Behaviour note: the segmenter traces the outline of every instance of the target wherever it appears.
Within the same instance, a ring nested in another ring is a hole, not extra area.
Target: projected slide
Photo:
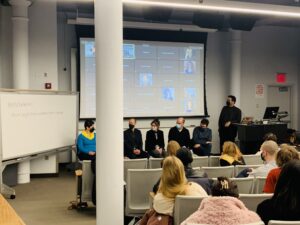
[[[124,96],[124,117],[167,117],[183,115],[184,116],[197,116],[204,115],[204,44],[165,42],[131,41],[124,41],[123,48],[123,74]],[[80,38],[80,118],[95,118],[96,111],[95,86],[96,76],[94,39]]]

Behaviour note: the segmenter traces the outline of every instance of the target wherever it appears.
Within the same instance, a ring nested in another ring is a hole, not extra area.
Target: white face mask
[[[181,129],[181,125],[180,124],[176,124],[177,129]]]

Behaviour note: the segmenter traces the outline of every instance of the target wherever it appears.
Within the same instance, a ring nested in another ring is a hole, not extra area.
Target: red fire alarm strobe
[[[286,81],[286,73],[277,73],[276,80],[277,83],[285,83]]]
[[[45,83],[45,89],[51,89],[52,87],[51,83]]]

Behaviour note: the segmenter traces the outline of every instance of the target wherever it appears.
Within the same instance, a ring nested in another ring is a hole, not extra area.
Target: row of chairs
[[[162,170],[161,168],[157,169],[129,169],[127,172],[127,182],[126,189],[127,193],[126,206],[126,215],[135,216],[139,216],[143,215],[150,205],[151,201],[149,198],[149,194],[152,190],[153,186],[158,180],[161,176]],[[266,178],[260,178],[231,178],[237,183],[238,187],[240,193],[249,195],[254,196],[253,193],[262,193],[263,188]]]
[[[262,164],[260,165],[244,165],[230,166],[226,166],[220,167],[222,166],[212,167],[204,167],[206,166],[200,167],[192,167],[195,169],[199,169],[207,174],[209,178],[214,178],[218,177],[223,176],[230,178],[237,176],[239,173],[247,168],[256,168],[262,166]],[[139,164],[132,164],[130,165],[128,164],[124,166],[124,178],[126,182],[127,180],[127,173],[128,169],[141,169],[148,170],[143,167],[144,166],[139,166]],[[160,168],[162,167],[157,167]]]
[[[142,180],[138,179],[139,183],[135,184],[131,182],[128,183],[126,188],[127,190],[126,213],[128,215],[140,216],[144,214],[146,210],[150,207],[150,199],[149,194],[152,190],[153,184],[160,178],[162,169],[156,169],[146,170],[146,172],[151,172],[151,176],[142,176],[147,179]],[[240,200],[243,201],[247,208],[253,211],[256,211],[257,205],[264,200],[272,197],[272,194],[245,194],[247,190],[251,191],[251,187],[260,189],[257,193],[262,191],[265,177],[261,179],[259,178],[232,178],[237,184],[240,191]],[[203,198],[199,197],[185,196],[176,196],[174,212],[174,219],[175,225],[179,224],[187,218],[192,213],[197,210]],[[87,202],[91,201],[91,192],[93,181],[93,175],[91,169],[91,161],[86,160],[82,162],[82,178],[81,182],[77,182],[79,185],[76,192],[80,202]],[[268,225],[300,225],[300,221],[275,221],[271,220]],[[137,172],[138,176],[145,172],[145,170],[128,170],[130,181],[136,180],[133,174]],[[255,183],[251,184],[251,180],[254,182],[260,180],[255,187]],[[260,225],[259,223],[252,225]],[[248,183],[250,179],[250,184]],[[264,225],[262,222],[261,225]]]
[[[139,165],[139,169],[148,168],[153,169],[157,168],[161,168],[161,163],[163,159],[164,158],[149,158],[149,160],[147,159],[124,159],[124,162],[125,168],[127,164],[130,165],[134,164]],[[192,167],[213,167],[220,166],[219,161],[220,156],[204,156],[200,157],[198,156],[194,156],[193,159]],[[256,165],[263,164],[263,162],[260,156],[261,155],[243,155],[246,164],[249,165]],[[130,168],[134,168],[133,167],[130,167]],[[138,167],[134,167],[135,168],[137,168]]]

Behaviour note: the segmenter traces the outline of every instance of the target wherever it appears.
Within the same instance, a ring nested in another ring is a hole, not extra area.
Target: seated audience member
[[[124,156],[129,158],[131,159],[144,158],[148,158],[148,153],[144,151],[143,150],[143,145],[141,132],[140,130],[135,128],[136,123],[136,119],[135,118],[131,118],[130,120],[129,118],[129,129],[125,130],[124,133]]]
[[[276,142],[272,141],[273,140],[270,140],[266,141],[262,144],[260,149],[261,155],[261,157],[264,162],[265,163],[261,166],[257,168],[253,169],[254,168],[249,168],[242,171],[237,177],[248,177],[248,175],[251,177],[259,177],[257,176],[263,177],[267,177],[267,176],[270,171],[271,170],[277,167],[275,159],[276,155],[277,151],[278,153],[279,148]]]
[[[193,158],[192,153],[189,149],[185,148],[182,148],[178,150],[176,154],[176,157],[180,159],[184,166],[185,173],[186,177],[188,180],[189,181],[198,183],[209,195],[211,194],[212,180],[208,179],[208,177],[206,173],[202,172],[199,170],[194,170],[191,166],[192,161],[193,163]]]
[[[277,136],[273,133],[269,132],[271,133],[266,133],[263,138],[264,142],[267,141],[275,141],[273,142],[277,143]],[[255,154],[257,155],[261,155],[262,152],[261,149]]]
[[[176,153],[176,157],[180,159],[184,166],[185,175],[188,180],[188,181],[197,183],[208,193],[206,194],[211,194],[211,188],[212,180],[211,180],[207,178],[207,174],[202,172],[198,170],[194,170],[191,166],[191,164],[193,160],[192,154],[190,150],[186,148],[180,148]],[[155,184],[153,188],[153,192],[156,193],[158,189],[160,181],[160,178],[156,184]]]
[[[277,143],[278,140],[276,135],[273,133],[266,133],[264,136],[263,140],[266,141],[271,140]]]
[[[167,150],[167,156],[176,156],[176,152],[180,149],[180,144],[179,146],[178,142],[174,141],[170,141],[169,143],[168,141]]]
[[[153,208],[157,213],[166,215],[173,216],[173,213],[176,195],[181,195],[202,196],[204,197],[208,195],[201,186],[196,183],[192,182],[188,182],[185,176],[184,167],[181,161],[177,157],[173,156],[169,156],[165,158],[163,163],[162,174],[160,183],[158,191],[153,200]]]
[[[159,130],[160,123],[158,119],[154,119],[151,123],[151,130],[147,131],[146,135],[145,148],[149,155],[155,158],[159,158],[164,157],[165,153],[164,147],[165,147],[163,131]]]
[[[193,137],[192,141],[193,145],[193,151],[196,155],[201,156],[209,156],[211,152],[211,148],[212,132],[210,128],[208,128],[209,121],[206,119],[202,119],[199,127],[196,127],[193,132]]]
[[[299,160],[299,155],[296,149],[293,147],[286,144],[282,144],[276,156],[276,163],[278,167],[271,170],[270,171],[267,176],[266,182],[264,186],[263,192],[266,193],[274,193],[275,187],[278,179],[281,172],[281,168],[287,163],[292,160]]]
[[[222,166],[241,165],[245,165],[244,158],[243,160],[242,154],[236,144],[230,141],[226,141],[223,145],[223,149],[222,153],[220,157],[220,165]]]
[[[77,140],[77,154],[79,159],[82,160],[92,160],[95,158],[96,152],[96,135],[94,132],[95,128],[94,127],[94,122],[91,120],[86,120],[84,123],[84,128],[85,128],[78,137]]]
[[[257,208],[257,212],[265,223],[268,224],[269,220],[286,220],[291,221],[300,220],[300,178],[300,160],[291,160],[290,162],[286,163],[283,167],[276,185],[273,197],[260,203]]]
[[[172,140],[177,141],[181,147],[187,147],[187,149],[190,145],[190,135],[189,130],[184,127],[185,119],[182,117],[178,117],[180,118],[177,118],[176,126],[172,127],[169,131],[168,138],[168,142],[170,142]]]
[[[294,145],[295,143],[296,134],[296,130],[292,129],[290,129],[288,128],[286,132],[286,136],[283,141],[285,142],[283,143],[286,143],[290,145]]]
[[[247,209],[243,203],[238,199],[239,195],[237,186],[235,182],[231,181],[225,177],[219,177],[217,181],[214,184],[212,190],[212,197],[210,197],[203,199],[198,210],[188,217],[181,225],[195,224],[204,224],[223,225],[244,224],[253,223],[261,221],[260,217],[256,213],[251,211]]]

